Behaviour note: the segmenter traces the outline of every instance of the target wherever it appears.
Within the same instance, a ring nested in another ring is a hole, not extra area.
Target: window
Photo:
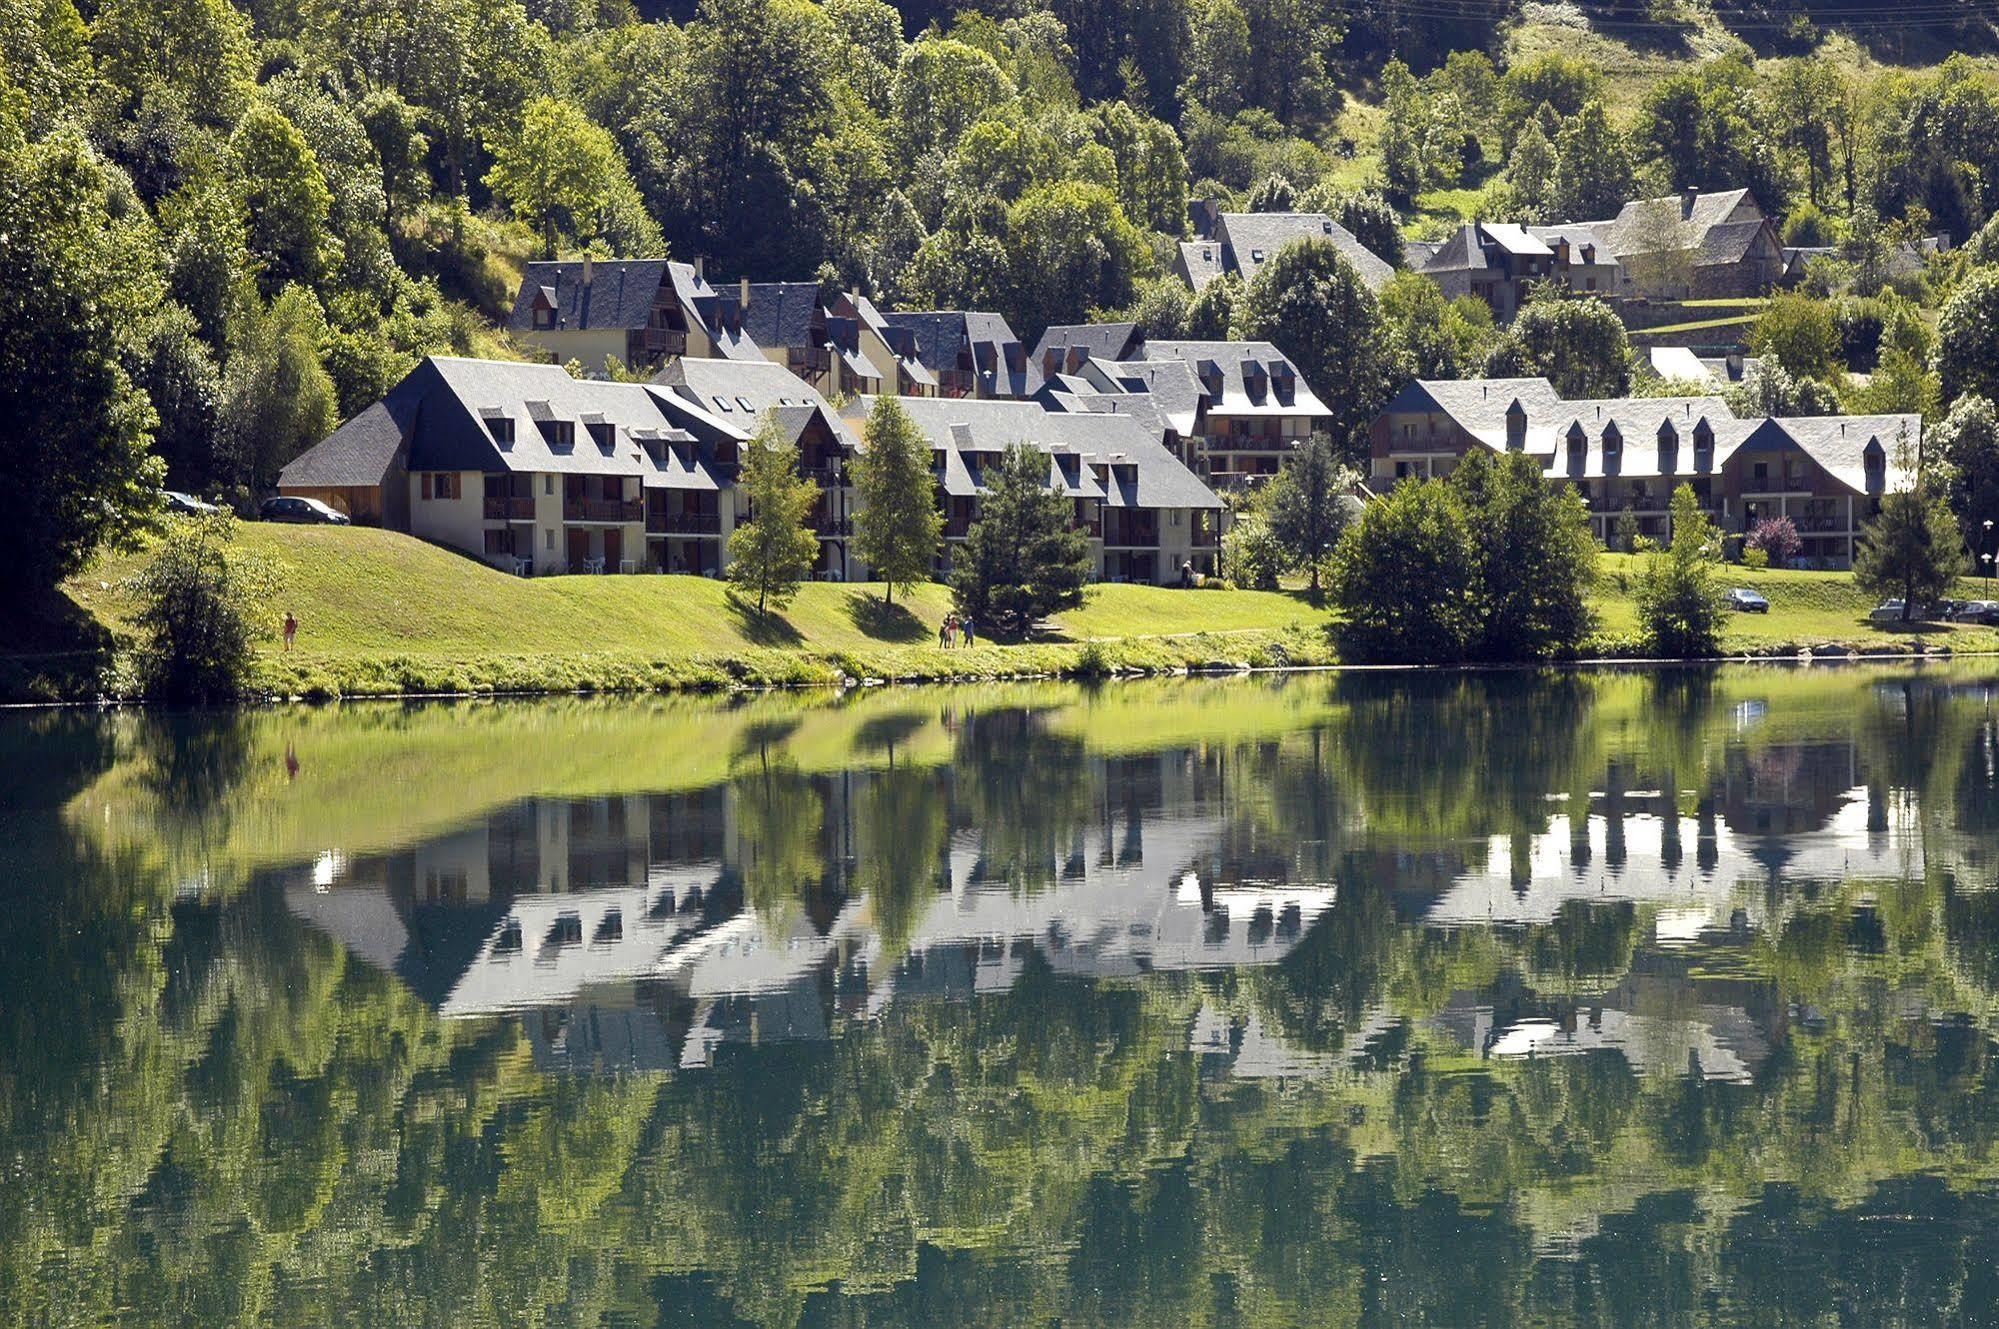
[[[510,417],[494,416],[487,418],[486,422],[489,434],[495,443],[504,448],[511,447],[515,440],[514,422]]]
[[[553,551],[555,542],[555,534],[553,528],[544,528],[544,546],[546,550]]]
[[[748,398],[744,396],[739,396],[735,399],[744,412],[754,412],[754,407]]]
[[[1599,288],[1596,277],[1588,277],[1586,280],[1586,285],[1585,289],[1588,291],[1595,291]]]
[[[569,448],[574,446],[574,424],[570,421],[551,421],[548,425],[548,435],[550,446],[554,448]]]
[[[609,423],[601,422],[594,422],[586,426],[593,440],[601,450],[611,450],[615,444],[615,427]]]
[[[1179,527],[1182,523],[1182,511],[1177,509],[1172,509],[1170,515],[1170,524],[1175,527]]]
[[[1767,489],[1768,481],[1768,464],[1764,462],[1758,462],[1753,464],[1753,480],[1756,487],[1759,491]]]
[[[489,556],[500,556],[512,554],[511,533],[504,529],[488,529],[484,531],[484,552]]]
[[[544,474],[544,495],[553,496],[553,474]]]
[[[422,500],[429,501],[432,497],[432,484],[433,478],[431,473],[421,473],[420,482],[420,495]]]
[[[1265,251],[1259,247],[1252,250],[1252,261],[1258,263],[1263,262],[1265,257]]]
[[[533,326],[537,329],[547,330],[555,328],[556,320],[555,312],[552,308],[544,307],[537,307],[534,312],[533,319]]]
[[[715,395],[712,399],[717,408],[723,412],[730,412],[732,408],[726,398],[720,395]]]
[[[459,476],[455,473],[423,473],[421,479],[421,498],[427,501],[433,498],[440,500],[452,500],[459,497]]]

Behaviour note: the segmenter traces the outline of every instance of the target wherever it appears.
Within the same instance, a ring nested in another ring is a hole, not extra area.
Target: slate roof
[[[1211,281],[1221,276],[1225,270],[1223,248],[1220,242],[1211,238],[1178,242],[1181,265],[1192,288],[1198,291]]]
[[[683,303],[692,305],[699,294],[712,298],[713,292],[693,272],[691,266],[662,259],[592,261],[592,280],[585,286],[582,261],[549,261],[528,263],[507,327],[516,332],[533,332],[532,309],[536,293],[552,292],[560,331],[595,330],[634,330],[646,328],[661,284],[673,279],[672,268],[684,269]],[[677,289],[683,286],[683,280],[673,280]]]
[[[1365,247],[1351,232],[1324,213],[1273,212],[1265,213],[1224,213],[1216,233],[1227,240],[1235,268],[1247,282],[1286,245],[1303,238],[1329,239],[1355,267],[1369,289],[1378,290],[1393,277],[1393,267]]]
[[[386,398],[371,405],[337,428],[332,434],[282,468],[279,479],[280,487],[368,487],[381,485],[403,455],[408,432],[415,424],[419,403],[413,397],[401,403]]]
[[[1094,463],[1128,463],[1136,467],[1136,480],[1118,495],[1106,494],[1106,501],[1155,508],[1219,508],[1222,500],[1163,446],[1148,426],[1130,416],[1108,412],[1050,412],[1033,402],[912,397],[900,403],[933,446],[946,450],[946,492],[960,493],[953,485],[978,482],[976,473],[951,456],[966,451],[1000,451],[1021,443],[1051,453],[1070,451]],[[853,411],[864,416],[872,398],[860,398]]]
[[[1695,257],[1696,265],[1721,265],[1741,262],[1762,233],[1766,223],[1757,221],[1722,223],[1708,228],[1701,238]]]
[[[1006,362],[1006,347],[1021,345],[1001,314],[982,311],[910,311],[883,314],[885,325],[909,329],[916,341],[918,360],[933,371],[956,371],[960,349],[974,349],[974,365],[982,387],[988,392],[1017,397],[1029,396],[1039,385],[1039,375],[1021,347],[1021,369],[1010,369]],[[990,368],[979,368],[975,349],[982,344],[991,348]]]
[[[1392,413],[1441,412],[1469,431],[1503,429],[1506,412],[1513,401],[1519,400],[1531,421],[1553,414],[1561,408],[1561,399],[1548,379],[1538,377],[1458,380],[1410,380],[1383,410]]]
[[[1902,439],[1905,430],[1910,454],[1921,439],[1922,417],[1914,415],[1876,415],[1843,417],[1773,418],[1762,422],[1742,441],[1741,448],[1782,447],[1785,442],[1797,445],[1830,474],[1856,492],[1882,492],[1866,483],[1865,453],[1870,442],[1878,442],[1883,451],[1885,488],[1890,491],[1904,487],[1914,479],[1901,463]]]
[[[1617,263],[1616,255],[1610,247],[1606,234],[1609,223],[1565,223],[1551,226],[1536,226],[1528,228],[1530,234],[1550,247],[1559,241],[1567,241],[1571,251],[1570,262],[1576,264],[1586,263],[1582,253],[1585,247],[1595,246],[1594,262],[1598,265],[1611,265]]]
[[[1260,341],[1148,341],[1145,349],[1149,361],[1177,360],[1195,371],[1197,378],[1204,363],[1212,363],[1222,371],[1223,392],[1220,400],[1209,399],[1206,409],[1211,416],[1287,416],[1294,415],[1325,416],[1331,414],[1305,379],[1271,343]],[[1260,393],[1251,390],[1250,366],[1259,366],[1267,373],[1276,366],[1287,367],[1293,375],[1293,386],[1287,393],[1275,385],[1274,376]]]
[[[1748,189],[1696,194],[1690,209],[1682,196],[1628,201],[1614,221],[1598,229],[1620,260],[1632,255],[1661,251],[1657,235],[1670,229],[1675,242],[1666,249],[1692,251],[1699,266],[1740,262],[1766,221]],[[1730,217],[1745,204],[1757,211],[1756,219],[1731,222]]]
[[[1748,430],[1744,422],[1737,420],[1719,398],[1664,398],[1660,399],[1627,399],[1565,403],[1551,430],[1554,446],[1550,474],[1578,480],[1611,477],[1639,479],[1716,474]],[[1703,469],[1694,442],[1698,427],[1704,420],[1714,432],[1716,444]],[[1580,427],[1585,444],[1579,456],[1567,448],[1572,427]],[[1661,428],[1671,425],[1674,445],[1669,452],[1662,447]],[[1607,444],[1612,430],[1620,442],[1614,452]]]
[[[1118,322],[1068,325],[1052,325],[1046,329],[1032,353],[1032,360],[1038,366],[1044,365],[1047,353],[1054,349],[1080,348],[1092,358],[1101,361],[1118,361],[1134,357],[1143,347],[1146,335],[1136,322]]]
[[[819,307],[819,287],[813,282],[752,283],[749,287],[750,301],[743,311],[743,332],[761,348],[807,347],[813,344],[811,329],[814,316]]]
[[[686,402],[711,419],[747,437],[755,433],[760,415],[766,409],[774,411],[795,438],[814,414],[823,418],[846,446],[857,446],[856,438],[818,392],[784,367],[761,357],[754,361],[683,358],[664,367],[652,380],[654,386],[676,401]]]

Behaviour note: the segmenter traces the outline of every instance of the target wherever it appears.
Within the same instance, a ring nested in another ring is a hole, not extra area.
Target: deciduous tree
[[[746,593],[754,593],[760,614],[771,604],[786,605],[809,574],[818,551],[818,540],[807,524],[818,497],[818,487],[798,474],[798,445],[781,430],[769,412],[760,419],[756,435],[743,446],[739,486],[751,509],[747,520],[739,523],[729,537],[728,579]]]
[[[928,578],[942,536],[942,517],[938,509],[929,445],[894,395],[877,396],[866,423],[862,449],[851,464],[860,504],[854,540],[856,552],[886,587],[885,601],[892,602],[895,586],[912,587]]]
[[[1345,528],[1348,516],[1347,493],[1358,476],[1343,467],[1329,437],[1317,432],[1298,445],[1271,482],[1265,510],[1270,530],[1284,551],[1290,567],[1306,572],[1314,601],[1320,596],[1322,568]]]

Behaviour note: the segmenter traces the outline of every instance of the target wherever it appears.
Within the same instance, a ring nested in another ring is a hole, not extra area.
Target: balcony
[[[641,500],[634,499],[565,499],[563,507],[564,520],[571,522],[616,523],[638,522],[644,519],[644,506]]]
[[[843,537],[852,535],[852,519],[829,516],[814,517],[813,527],[816,534],[822,537]]]
[[[648,328],[633,334],[633,338],[647,357],[679,356],[685,354],[687,345],[687,334],[683,331],[668,329]]]
[[[822,347],[792,347],[787,350],[787,366],[792,372],[801,376],[821,375],[830,372],[831,356],[829,351]]]
[[[720,516],[716,513],[682,512],[650,512],[647,517],[646,529],[649,534],[720,536]]]
[[[484,519],[490,521],[532,521],[535,515],[535,500],[531,497],[485,497],[484,502]]]

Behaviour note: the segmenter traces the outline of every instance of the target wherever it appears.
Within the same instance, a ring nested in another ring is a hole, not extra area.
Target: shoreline
[[[1431,673],[1630,668],[1716,667],[1734,664],[1821,665],[1942,662],[1958,659],[1999,658],[1999,650],[1960,651],[1919,637],[1907,646],[1821,642],[1700,657],[1594,654],[1565,659],[1431,663],[1364,663],[1327,658],[1291,658],[1290,633],[1237,633],[1171,638],[1130,638],[996,645],[929,652],[945,660],[978,653],[968,668],[909,667],[914,661],[866,661],[844,652],[774,651],[753,656],[661,657],[650,661],[569,659],[564,666],[603,665],[605,673],[563,686],[478,685],[429,687],[350,686],[360,675],[381,671],[502,670],[525,663],[522,657],[495,655],[476,660],[352,659],[338,661],[332,679],[345,678],[349,686],[328,686],[329,679],[288,691],[267,674],[258,690],[234,699],[198,705],[117,692],[47,696],[20,696],[11,677],[0,691],[0,711],[45,711],[79,709],[252,709],[280,705],[317,705],[349,701],[519,700],[556,697],[743,696],[782,691],[848,692],[881,687],[930,687],[1043,681],[1090,682],[1326,673]],[[1206,644],[1254,636],[1253,648],[1234,658],[1223,652],[1159,650],[1159,642]],[[1002,658],[1019,650],[1037,653],[1037,662],[1007,667]],[[13,663],[48,656],[0,657],[0,672]],[[283,666],[283,657],[260,659],[260,671]],[[1094,647],[1100,654],[1085,667],[1079,659]]]

